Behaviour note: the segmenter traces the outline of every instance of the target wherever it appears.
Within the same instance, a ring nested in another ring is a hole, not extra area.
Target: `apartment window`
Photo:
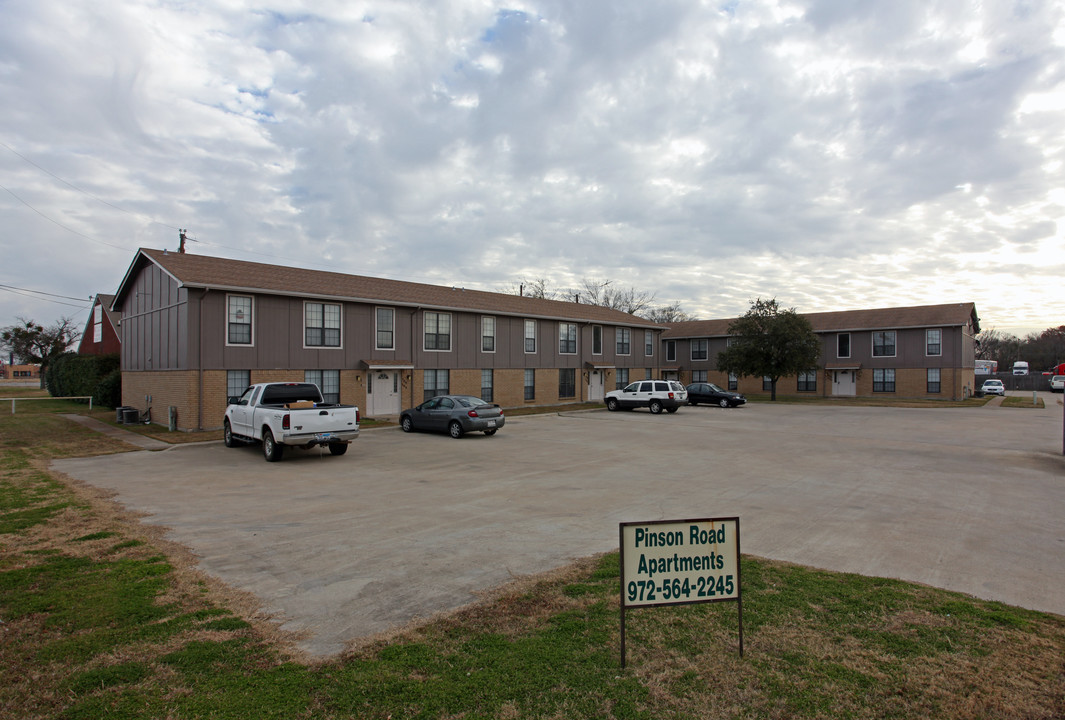
[[[436,396],[449,394],[449,370],[441,369],[435,370],[432,369],[423,371],[423,400],[428,400]]]
[[[895,369],[873,369],[873,392],[895,392]]]
[[[896,335],[895,331],[877,331],[872,333],[873,353],[873,357],[894,357],[896,353]]]
[[[251,296],[243,296],[229,295],[228,300],[228,327],[227,344],[234,345],[252,345],[252,311],[253,305]]]
[[[493,369],[481,369],[481,399],[487,402],[494,402],[493,396],[494,392],[494,384]]]
[[[851,337],[849,333],[837,334],[837,358],[851,358]]]
[[[103,314],[102,305],[96,304],[93,310],[93,343],[101,343],[103,339],[102,324],[102,320]]]
[[[524,398],[527,402],[535,399],[535,369],[525,369],[524,374]]]
[[[495,352],[496,344],[496,318],[489,316],[485,316],[481,318],[481,334],[482,352]]]
[[[731,391],[738,391],[738,379],[737,375],[729,373],[728,378],[728,385],[727,389]]]
[[[534,353],[537,351],[536,346],[537,339],[536,328],[536,321],[528,319],[524,321],[524,335],[525,353]]]
[[[762,387],[763,391],[771,391],[773,386],[772,379],[768,376],[763,376],[762,381]]]
[[[927,393],[941,393],[941,370],[938,368],[927,368]]]
[[[341,308],[339,304],[335,304],[308,302],[305,306],[305,345],[309,347],[339,347],[341,339]]]
[[[926,332],[926,355],[931,356],[940,356],[942,353],[942,329],[928,329]]]
[[[305,382],[314,384],[318,386],[322,393],[324,400],[328,403],[338,404],[340,401],[340,370],[307,370],[305,373]]]
[[[645,368],[645,379],[652,379],[654,374],[652,368]]]
[[[631,330],[628,328],[616,328],[616,353],[619,355],[629,355],[631,352]]]
[[[424,350],[451,351],[451,314],[445,313],[431,312],[427,311],[424,315]]]
[[[559,354],[576,354],[577,350],[577,325],[573,323],[559,323]]]
[[[695,361],[700,360],[704,361],[708,359],[708,339],[693,339],[691,342],[691,360]]]
[[[708,370],[692,370],[692,383],[701,382],[708,382]]]
[[[559,398],[572,398],[576,396],[576,370],[573,368],[564,368],[559,370]]]
[[[242,395],[245,390],[251,385],[250,376],[250,370],[229,370],[227,373],[227,387],[226,391],[227,397],[233,397]]]
[[[665,346],[666,344],[666,362],[676,362],[677,357],[676,346],[676,341],[672,340],[667,340]]]
[[[809,372],[801,373],[798,375],[797,386],[797,391],[802,392],[812,392],[816,391],[816,383],[817,373],[813,371]]]
[[[616,376],[615,389],[622,389],[629,384],[629,368],[618,368],[616,371]]]
[[[603,330],[602,326],[597,325],[592,327],[592,353],[595,355],[601,355],[603,352]]]
[[[645,357],[651,357],[654,355],[654,335],[653,331],[647,330],[645,332]]]
[[[376,349],[395,350],[394,331],[394,310],[391,308],[376,308]]]

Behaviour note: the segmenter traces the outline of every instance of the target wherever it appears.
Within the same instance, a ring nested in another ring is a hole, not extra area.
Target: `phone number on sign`
[[[628,602],[638,602],[653,601],[658,599],[671,600],[714,597],[727,597],[735,594],[735,583],[732,575],[715,576],[698,577],[694,583],[686,579],[664,580],[658,583],[652,580],[630,581],[627,586]]]

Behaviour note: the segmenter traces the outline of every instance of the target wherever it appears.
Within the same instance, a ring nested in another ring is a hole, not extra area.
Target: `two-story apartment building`
[[[121,314],[122,402],[142,410],[152,406],[157,421],[166,421],[169,407],[176,408],[178,429],[220,428],[227,397],[238,394],[250,383],[269,381],[309,381],[317,383],[330,400],[359,405],[366,416],[390,416],[433,395],[450,392],[476,395],[508,407],[602,400],[605,392],[635,379],[660,375],[660,326],[633,315],[592,305],[169,252],[142,248],[135,256],[116,293],[111,308]]]
[[[798,376],[779,380],[778,393],[794,395],[923,397],[961,399],[975,390],[975,336],[979,331],[979,320],[973,303],[946,304],[804,314],[823,343],[819,367]],[[762,378],[734,378],[716,370],[716,357],[729,343],[728,329],[733,319],[673,323],[663,335],[663,371],[685,382],[708,381],[747,393],[769,390]]]

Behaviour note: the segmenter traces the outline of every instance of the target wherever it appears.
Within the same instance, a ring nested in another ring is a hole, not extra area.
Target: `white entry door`
[[[604,388],[605,372],[598,370],[592,370],[590,374],[589,380],[587,397],[589,402],[602,402],[605,396]]]
[[[401,412],[399,388],[400,384],[399,371],[391,371],[375,370],[368,373],[367,402],[367,416],[375,416],[396,415]]]
[[[833,373],[833,390],[832,394],[838,396],[854,396],[856,393],[856,376],[854,370],[835,370]]]

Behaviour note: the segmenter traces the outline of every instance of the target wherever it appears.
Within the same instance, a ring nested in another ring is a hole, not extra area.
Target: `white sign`
[[[734,600],[740,599],[739,548],[739,517],[673,521],[659,521],[640,523],[624,523],[620,524],[621,570],[621,598],[622,608]]]

